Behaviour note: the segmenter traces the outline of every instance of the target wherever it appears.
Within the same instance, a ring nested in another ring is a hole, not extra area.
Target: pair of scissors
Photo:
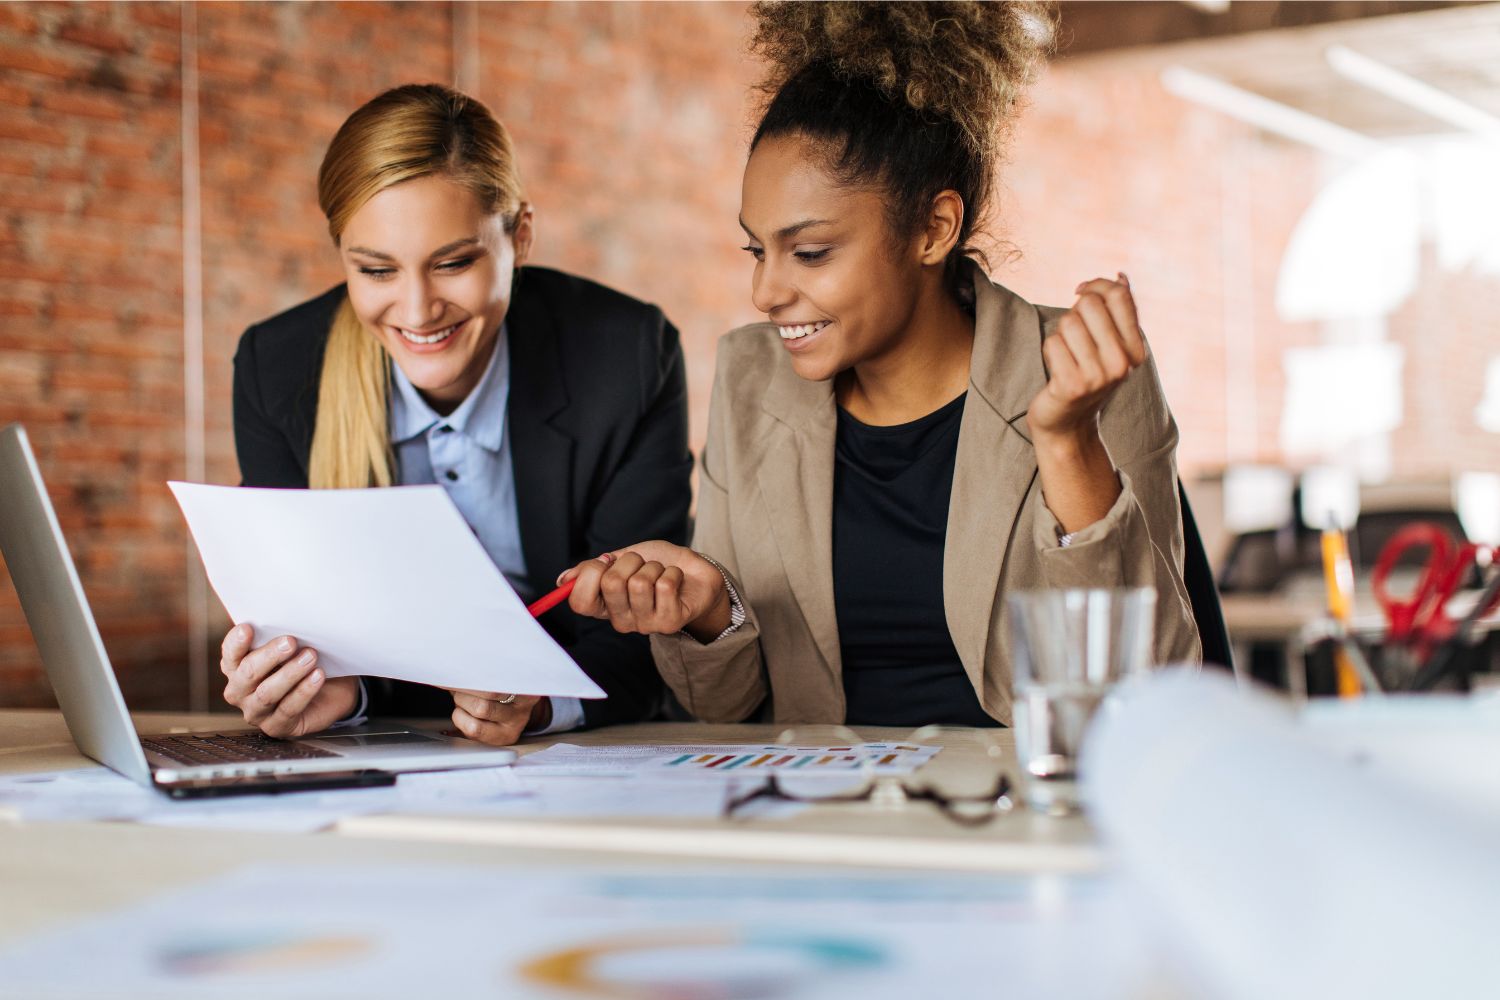
[[[1388,625],[1386,641],[1410,648],[1418,665],[1426,661],[1435,647],[1450,638],[1456,630],[1456,623],[1446,612],[1447,604],[1475,566],[1487,555],[1492,561],[1494,553],[1488,546],[1458,541],[1443,527],[1433,522],[1419,521],[1404,526],[1396,532],[1382,549],[1374,569],[1372,583],[1374,594],[1384,612]],[[1429,551],[1414,589],[1405,597],[1392,596],[1387,582],[1391,573],[1407,552],[1424,548]]]

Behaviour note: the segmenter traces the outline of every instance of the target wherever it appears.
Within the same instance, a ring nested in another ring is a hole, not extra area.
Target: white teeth
[[[800,339],[818,331],[828,325],[832,321],[819,321],[814,323],[789,326],[778,326],[780,336],[785,340]]]
[[[437,343],[450,337],[462,324],[456,324],[430,335],[418,335],[404,329],[398,328],[402,337],[411,343],[427,345]]]

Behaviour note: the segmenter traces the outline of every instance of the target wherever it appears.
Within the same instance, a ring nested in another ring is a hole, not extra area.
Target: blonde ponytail
[[[330,145],[319,173],[319,202],[336,245],[351,216],[374,195],[396,183],[438,174],[473,192],[484,212],[501,214],[506,232],[514,231],[523,193],[508,132],[482,103],[441,85],[408,85],[384,92],[355,111],[343,124]],[[389,434],[390,356],[375,336],[366,330],[346,297],[331,324],[320,378],[317,413],[309,462],[309,486],[314,489],[382,487],[394,484],[396,465]]]
[[[309,463],[309,486],[314,489],[385,487],[394,483],[394,461],[388,429],[389,357],[384,348],[364,328],[347,298],[340,306],[330,330],[321,373],[316,421]]]

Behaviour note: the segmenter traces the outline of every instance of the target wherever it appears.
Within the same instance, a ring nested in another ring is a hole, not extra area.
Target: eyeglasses
[[[984,730],[936,725],[921,727],[899,741],[868,742],[844,726],[797,727],[783,732],[775,742],[787,750],[781,757],[768,762],[770,773],[751,789],[729,795],[722,816],[732,818],[753,802],[766,800],[802,803],[871,802],[882,808],[901,808],[911,802],[930,802],[948,819],[963,826],[981,826],[1013,808],[1011,779],[1002,771],[988,786],[972,793],[956,794],[929,782],[915,783],[904,778],[912,770],[924,766],[943,749],[955,752],[982,748],[987,765],[1002,754],[992,734]]]

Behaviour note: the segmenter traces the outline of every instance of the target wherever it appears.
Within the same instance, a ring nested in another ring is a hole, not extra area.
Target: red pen
[[[552,591],[528,606],[529,613],[534,617],[538,617],[550,610],[567,599],[573,590],[575,581],[571,580]]]

